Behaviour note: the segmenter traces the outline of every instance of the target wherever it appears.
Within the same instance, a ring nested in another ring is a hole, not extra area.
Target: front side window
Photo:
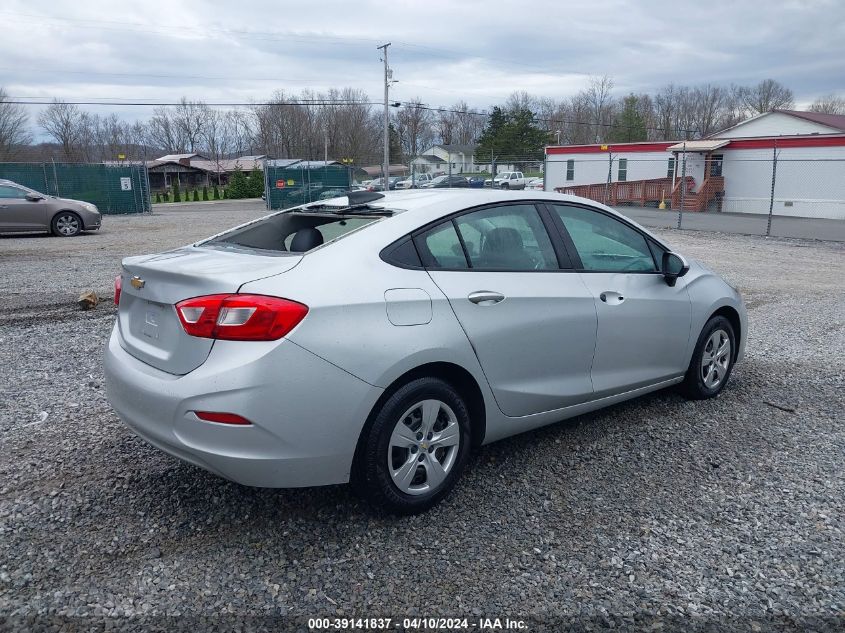
[[[673,178],[674,174],[675,163],[675,159],[676,158],[672,157],[668,159],[667,172],[667,178]]]
[[[627,272],[653,272],[657,270],[652,254],[645,237],[637,231],[609,215],[581,207],[555,204],[552,208],[560,218],[570,236],[582,263],[582,269],[590,271]]]
[[[627,159],[620,157],[618,165],[618,181],[623,182],[627,181]]]
[[[570,181],[574,180],[575,164],[574,159],[568,159],[566,162],[566,181]]]
[[[472,268],[484,270],[502,270],[521,271],[558,269],[558,263],[551,241],[536,208],[528,203],[487,208],[460,216],[455,221],[463,241]]]
[[[0,185],[0,198],[7,199],[22,199],[26,198],[27,191],[19,188],[5,185]]]

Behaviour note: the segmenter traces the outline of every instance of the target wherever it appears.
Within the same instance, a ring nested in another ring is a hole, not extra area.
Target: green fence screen
[[[41,163],[0,163],[0,179],[7,179],[48,195],[79,200],[95,204],[102,213],[115,214],[151,212],[151,204],[149,184],[146,166],[138,164],[90,164],[45,162]]]
[[[351,182],[351,168],[342,165],[328,164],[322,161],[280,160],[268,160],[265,164],[265,188],[267,208],[272,210],[283,209],[314,201],[343,195],[349,189]]]

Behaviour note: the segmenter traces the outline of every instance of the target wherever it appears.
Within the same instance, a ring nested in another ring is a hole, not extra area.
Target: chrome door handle
[[[500,302],[504,300],[505,296],[499,293],[492,291],[477,291],[469,294],[467,298],[471,302],[478,305],[492,305]]]
[[[609,305],[618,305],[624,302],[625,298],[620,294],[616,292],[611,291],[607,291],[601,293],[599,297],[601,301],[606,303]]]

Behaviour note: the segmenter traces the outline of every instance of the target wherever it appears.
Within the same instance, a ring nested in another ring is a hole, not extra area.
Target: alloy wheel
[[[401,492],[412,495],[431,493],[442,486],[457,459],[461,440],[461,431],[455,412],[445,403],[434,398],[416,403],[407,409],[397,422],[390,438],[387,457],[388,470],[395,485]]]
[[[731,358],[731,343],[727,332],[721,329],[717,329],[709,337],[702,352],[701,365],[701,375],[704,385],[709,389],[714,389],[719,386],[727,374]]]
[[[78,219],[76,216],[69,214],[63,214],[56,219],[56,230],[64,236],[72,236],[79,232],[80,228],[80,224]]]

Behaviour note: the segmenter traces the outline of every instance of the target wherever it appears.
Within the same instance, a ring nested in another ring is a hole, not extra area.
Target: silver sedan
[[[605,206],[581,198],[541,192],[487,190],[419,190],[386,193],[360,192],[275,213],[174,252],[127,258],[116,281],[117,321],[105,354],[108,396],[117,413],[138,435],[170,454],[244,485],[276,487],[312,486],[350,482],[370,501],[397,513],[419,513],[441,500],[456,483],[472,448],[671,386],[692,400],[718,396],[742,356],[747,333],[746,311],[739,293],[703,265],[674,252],[665,242]]]

